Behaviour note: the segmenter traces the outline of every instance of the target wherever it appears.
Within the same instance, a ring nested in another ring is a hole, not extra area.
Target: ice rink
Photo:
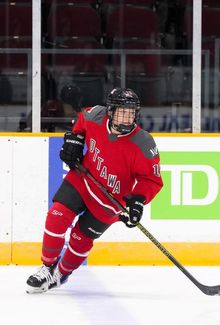
[[[83,266],[75,272],[66,284],[59,288],[53,289],[43,294],[28,295],[25,291],[26,287],[26,280],[29,275],[36,271],[38,267],[28,266],[0,266],[1,287],[0,300],[0,325],[12,324],[33,325],[63,325],[67,324],[78,325],[96,325],[100,324],[107,325],[140,325],[220,325],[220,296],[205,296],[177,267],[99,267]],[[201,284],[214,285],[220,284],[220,267],[185,267]]]

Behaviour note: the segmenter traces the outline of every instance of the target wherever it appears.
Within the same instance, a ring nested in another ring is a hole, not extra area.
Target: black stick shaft
[[[138,223],[137,226],[148,239],[169,259],[178,269],[182,271],[187,278],[191,280],[202,292],[208,295],[220,295],[220,285],[214,286],[210,286],[204,285],[197,281],[176,259],[151,233],[145,228],[142,224]],[[128,212],[124,206],[114,198],[112,194],[101,184],[96,180],[84,166],[78,163],[77,163],[76,167],[86,175],[111,201],[112,203],[125,213],[129,213]]]

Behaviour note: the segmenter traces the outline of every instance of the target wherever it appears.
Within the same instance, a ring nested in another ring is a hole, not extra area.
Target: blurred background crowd
[[[43,0],[41,4],[41,131],[62,131],[71,126],[71,120],[77,117],[76,113],[81,108],[98,104],[105,105],[106,95],[114,87],[118,86],[132,88],[140,97],[142,109],[141,118],[142,127],[151,132],[192,132],[192,50],[193,0],[80,0],[76,1],[66,0]],[[0,131],[32,131],[31,114],[32,110],[31,95],[31,80],[32,31],[32,0],[15,0],[13,1],[0,1]],[[219,43],[220,31],[218,24],[220,17],[220,0],[202,0],[202,111],[202,132],[220,132],[219,101]]]

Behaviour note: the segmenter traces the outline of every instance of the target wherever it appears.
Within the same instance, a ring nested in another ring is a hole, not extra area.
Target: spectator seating
[[[121,7],[117,7],[111,12],[107,18],[106,27],[106,37],[112,39],[115,37],[134,37],[151,38],[155,38],[159,30],[159,21],[156,13],[151,10],[143,8],[134,7],[128,6],[123,6]]]
[[[101,22],[100,17],[95,9],[90,6],[76,5],[78,6],[64,5],[55,5],[51,7],[48,17],[47,24],[47,30],[49,39],[53,41],[58,38],[75,37],[93,37],[99,39],[101,36]]]
[[[7,38],[8,36],[18,38],[27,37],[31,37],[32,35],[32,9],[31,5],[21,5],[14,3],[15,4],[10,3],[6,2],[8,3],[1,3],[0,6],[0,40],[4,40],[5,36]]]

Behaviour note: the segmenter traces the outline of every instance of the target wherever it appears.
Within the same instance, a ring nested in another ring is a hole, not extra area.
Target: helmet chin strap
[[[125,134],[129,133],[134,129],[135,125],[134,123],[130,124],[131,125],[119,124],[119,125],[111,123],[111,125],[110,126],[117,131],[121,133],[119,134]]]

